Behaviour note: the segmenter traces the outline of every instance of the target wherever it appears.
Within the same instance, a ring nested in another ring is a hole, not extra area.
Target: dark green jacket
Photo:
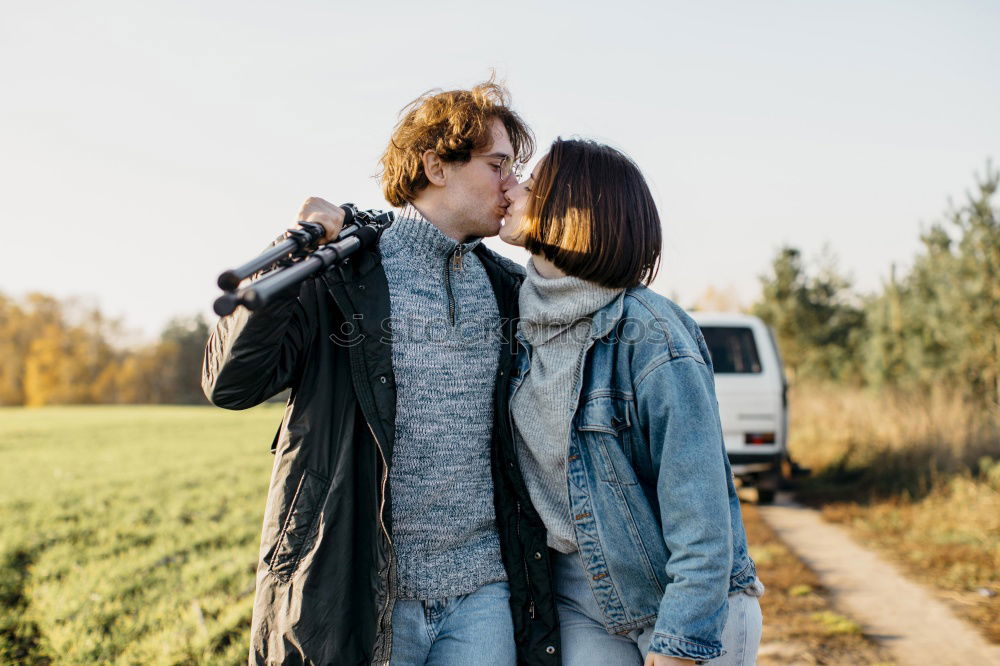
[[[257,572],[251,634],[250,664],[382,665],[390,659],[395,576],[388,476],[394,438],[396,396],[391,351],[384,328],[390,316],[388,286],[377,250],[354,256],[345,265],[303,283],[300,289],[252,313],[242,308],[219,321],[206,346],[202,387],[213,404],[230,409],[249,409],[287,388],[292,390],[272,447],[275,459],[267,498]],[[517,466],[509,425],[506,384],[514,357],[518,291],[521,277],[502,259],[480,244],[475,250],[491,280],[504,328],[504,343],[495,384],[495,421],[492,458],[498,528],[504,562],[508,572],[519,663],[558,666],[561,658],[544,527],[532,507]]]

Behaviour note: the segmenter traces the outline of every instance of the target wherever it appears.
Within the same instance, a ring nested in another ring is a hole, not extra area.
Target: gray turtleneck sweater
[[[529,260],[526,279],[521,288],[519,298],[520,317],[519,330],[531,346],[530,370],[515,393],[511,405],[519,462],[532,501],[548,531],[547,544],[562,553],[573,553],[577,548],[568,496],[566,465],[571,423],[577,397],[575,391],[591,332],[592,315],[620,294],[622,289],[611,289],[573,277],[547,279],[541,276]]]
[[[399,597],[413,599],[437,599],[469,593],[488,583],[506,580],[496,527],[490,466],[494,384],[500,352],[499,315],[491,284],[479,259],[471,251],[480,241],[458,244],[424,219],[416,209],[408,206],[382,237],[379,245],[388,282],[391,309],[392,355],[397,397],[395,432],[390,479],[393,542],[396,556]]]

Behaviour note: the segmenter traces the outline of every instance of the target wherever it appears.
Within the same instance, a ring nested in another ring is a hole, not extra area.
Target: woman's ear
[[[422,159],[425,175],[430,183],[437,186],[444,186],[446,182],[445,170],[443,162],[438,154],[431,150],[427,150],[422,154]]]

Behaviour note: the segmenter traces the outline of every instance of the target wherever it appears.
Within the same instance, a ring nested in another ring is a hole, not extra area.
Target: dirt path
[[[780,496],[774,506],[760,506],[759,510],[764,519],[788,546],[814,571],[829,590],[834,603],[861,624],[867,634],[883,644],[893,652],[900,666],[1000,665],[1000,647],[991,645],[972,628],[956,617],[947,606],[919,585],[905,578],[891,565],[874,553],[859,546],[843,528],[824,522],[818,513]]]

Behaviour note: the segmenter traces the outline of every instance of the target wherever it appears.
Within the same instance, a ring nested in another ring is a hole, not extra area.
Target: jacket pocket
[[[576,427],[583,442],[589,449],[601,480],[607,483],[625,485],[633,485],[637,483],[637,478],[631,464],[632,458],[630,435],[631,420],[629,407],[630,401],[623,398],[608,396],[602,396],[589,399],[583,404],[578,415]]]
[[[321,509],[326,497],[329,484],[327,479],[309,470],[305,470],[301,477],[276,543],[269,569],[280,581],[287,582],[294,574],[302,557],[316,537]]]

